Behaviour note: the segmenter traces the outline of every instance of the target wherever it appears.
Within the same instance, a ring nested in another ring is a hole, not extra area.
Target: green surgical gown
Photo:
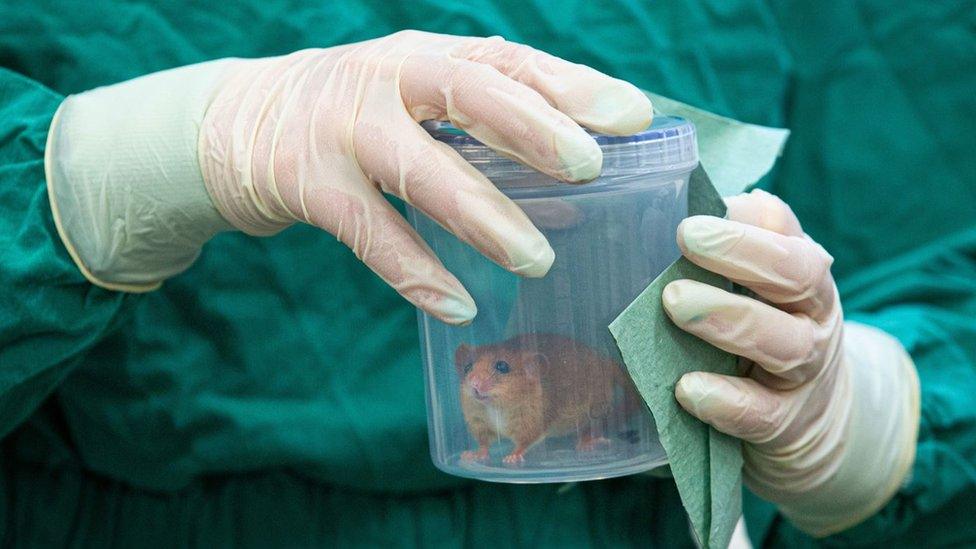
[[[356,1],[90,2],[3,2],[0,6],[0,522],[4,546],[335,546],[340,545],[471,546],[691,546],[688,527],[672,482],[640,476],[574,485],[503,486],[453,478],[434,470],[428,456],[421,366],[414,311],[329,234],[301,225],[264,240],[226,232],[207,244],[194,266],[149,294],[131,295],[94,288],[78,273],[55,232],[44,184],[44,136],[63,96],[162,69],[225,56],[257,57],[372,38],[405,28],[474,35],[498,34],[592,66],[656,92],[747,121],[791,128],[794,133],[775,172],[763,184],[792,204],[808,232],[832,253],[847,316],[883,328],[897,337],[913,355],[921,377],[922,412],[916,460],[910,479],[883,510],[863,524],[819,542],[804,536],[770,506],[746,494],[746,513],[753,542],[767,546],[976,544],[976,198],[976,9],[972,2],[800,1],[542,2]]]

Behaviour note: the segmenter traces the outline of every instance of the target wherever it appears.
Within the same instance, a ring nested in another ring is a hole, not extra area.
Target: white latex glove
[[[830,272],[832,256],[803,233],[798,221],[786,203],[760,190],[728,199],[728,219],[697,215],[683,221],[678,228],[678,243],[686,258],[755,292],[756,298],[739,295],[690,280],[677,280],[664,288],[663,303],[676,325],[716,346],[746,359],[747,377],[732,377],[699,372],[683,375],[676,388],[676,398],[687,411],[721,431],[744,440],[744,480],[755,493],[774,503],[800,528],[815,536],[827,536],[859,523],[878,511],[905,481],[913,462],[919,418],[919,386],[914,364],[898,341],[878,329],[843,321],[840,299]]]
[[[553,249],[520,209],[448,146],[432,139],[417,123],[429,119],[448,120],[499,152],[560,179],[578,183],[597,177],[602,166],[601,150],[579,125],[608,134],[631,134],[646,128],[651,122],[651,104],[635,86],[501,38],[468,38],[407,31],[374,40],[326,49],[303,50],[283,57],[250,60],[228,59],[166,71],[67,98],[52,123],[47,152],[47,172],[52,205],[61,235],[76,262],[93,283],[120,290],[146,291],[189,266],[210,236],[231,226],[253,235],[270,235],[300,220],[333,233],[373,270],[415,305],[449,323],[465,323],[476,315],[471,297],[384,197],[384,192],[400,197],[510,271],[533,278],[546,274],[553,260]]]

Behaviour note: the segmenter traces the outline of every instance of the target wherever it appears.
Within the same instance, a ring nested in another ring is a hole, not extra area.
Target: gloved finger
[[[554,254],[546,239],[517,205],[450,147],[433,139],[418,125],[402,113],[389,113],[380,120],[366,115],[358,121],[354,130],[354,148],[361,170],[386,192],[396,195],[422,211],[450,232],[508,270],[523,276],[540,277],[547,273],[554,259]]]
[[[400,92],[404,104],[414,120],[447,119],[495,151],[558,179],[570,182],[583,182],[597,178],[602,166],[602,152],[594,139],[569,117],[551,106],[538,92],[505,76],[492,66],[463,59],[448,59],[447,63],[441,55],[416,54],[405,60],[400,71]]]
[[[799,221],[789,206],[778,197],[760,189],[756,189],[751,192],[725,198],[728,219],[762,228],[782,235],[802,237],[804,233]]]
[[[364,181],[346,190],[326,185],[305,185],[303,192],[302,201],[310,223],[331,233],[352,249],[356,256],[406,299],[422,310],[447,323],[461,325],[470,323],[477,311],[474,301],[461,284],[441,263],[422,239],[374,186]]]
[[[613,78],[587,66],[570,62],[525,45],[506,41],[501,36],[467,39],[455,54],[470,60],[491,65],[504,74],[536,90],[559,110],[584,126],[602,133],[614,135],[630,135],[646,129],[652,121],[652,106],[650,101],[638,88],[627,82]]]
[[[805,315],[792,315],[760,301],[693,280],[677,280],[667,285],[662,294],[662,301],[666,312],[677,326],[717,347],[733,354],[747,358],[785,382],[776,384],[781,389],[792,387],[817,374],[823,357],[822,342],[828,338],[818,337],[821,327]]]
[[[676,385],[675,396],[681,406],[691,414],[722,432],[751,443],[764,443],[776,437],[786,424],[787,415],[792,408],[786,403],[784,394],[764,386],[753,379],[702,372],[692,372],[681,377]]]
[[[791,312],[805,313],[819,321],[827,319],[834,312],[835,288],[830,269],[833,259],[822,247],[806,237],[786,236],[755,226],[711,216],[694,216],[685,219],[679,224],[677,241],[684,255],[699,266],[724,276]]]

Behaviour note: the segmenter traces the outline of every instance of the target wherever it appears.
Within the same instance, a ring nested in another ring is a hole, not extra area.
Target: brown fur
[[[486,459],[491,442],[501,436],[513,441],[516,449],[504,460],[509,463],[521,462],[523,453],[531,446],[547,437],[580,432],[580,448],[587,448],[604,435],[602,425],[612,410],[615,387],[622,387],[626,394],[635,393],[631,382],[616,362],[569,338],[547,334],[527,334],[495,344],[476,347],[460,345],[455,354],[455,364],[462,381],[460,389],[462,408],[469,431],[478,443],[478,450],[465,453],[465,459]],[[499,360],[509,364],[509,373],[499,373],[494,366]],[[485,397],[480,399],[474,395],[479,392]]]

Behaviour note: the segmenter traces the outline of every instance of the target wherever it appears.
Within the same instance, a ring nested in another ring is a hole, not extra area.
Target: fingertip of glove
[[[594,102],[590,111],[582,122],[594,130],[610,135],[631,135],[647,129],[653,121],[653,109],[650,99],[634,86],[624,81],[614,79],[595,94]]]
[[[601,174],[603,157],[602,151],[594,139],[580,129],[580,131],[567,134],[557,134],[555,138],[555,146],[561,166],[559,177],[564,180],[571,183],[584,183],[597,178]]]
[[[477,307],[473,299],[466,291],[459,295],[444,295],[439,301],[436,306],[436,310],[432,312],[436,317],[448,324],[459,326],[465,326],[470,324],[477,314]]]
[[[698,416],[701,408],[701,404],[707,394],[707,384],[704,374],[697,372],[692,372],[682,376],[678,381],[675,388],[675,396],[679,403],[685,410],[694,415]]]
[[[666,312],[671,320],[681,328],[693,322],[700,320],[705,312],[704,308],[697,297],[701,292],[697,290],[700,283],[690,280],[683,279],[673,281],[666,285],[662,293],[662,303]]]
[[[546,275],[550,269],[555,259],[555,255],[554,251],[545,238],[540,232],[538,238],[533,240],[533,245],[524,250],[520,250],[520,257],[513,257],[512,266],[509,270],[518,275],[530,278],[540,278]]]
[[[663,305],[667,314],[674,320],[672,314],[674,309],[676,309],[680,300],[681,288],[680,281],[674,281],[667,284],[664,288],[661,296]]]

